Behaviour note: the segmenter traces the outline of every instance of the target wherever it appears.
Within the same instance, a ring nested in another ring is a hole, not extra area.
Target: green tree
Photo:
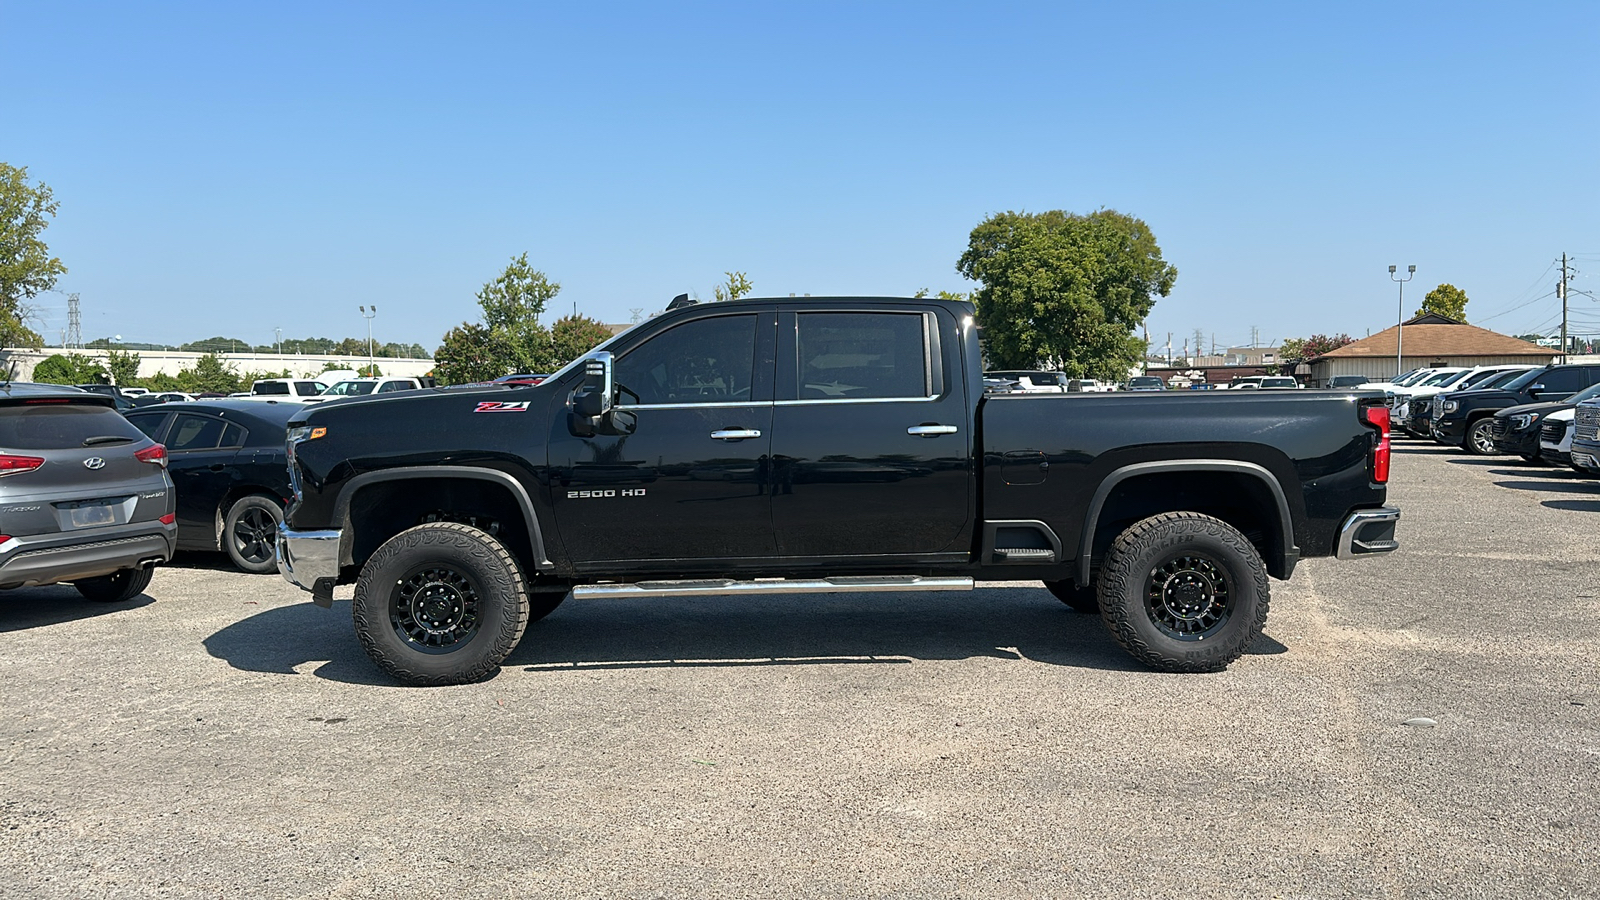
[[[1285,360],[1311,360],[1353,342],[1355,339],[1347,334],[1342,333],[1335,335],[1314,334],[1308,338],[1289,338],[1281,342],[1278,348],[1278,358]]]
[[[714,300],[718,302],[736,300],[750,293],[753,289],[753,285],[743,271],[730,271],[725,273],[727,281],[714,287],[713,292]]]
[[[1009,212],[992,215],[971,232],[968,248],[957,261],[957,271],[982,286],[972,295],[984,330],[985,351],[992,364],[1001,368],[1033,368],[1049,363],[1072,377],[1090,376],[1116,381],[1143,358],[1147,344],[1133,333],[1154,307],[1155,297],[1169,294],[1178,271],[1163,260],[1155,237],[1143,220],[1105,209],[1084,215],[1057,210],[1036,214]]]
[[[381,368],[375,362],[374,364],[362,366],[357,369],[358,376],[363,377],[380,377],[382,374]]]
[[[537,320],[560,290],[560,284],[549,280],[544,273],[532,268],[525,253],[513,258],[502,273],[479,290],[476,297],[482,312],[484,324],[492,331],[500,332],[508,339],[522,360],[529,361],[539,358],[549,336]]]
[[[1464,291],[1448,283],[1442,283],[1427,293],[1421,306],[1414,315],[1420,315],[1431,313],[1444,316],[1462,322],[1466,322],[1465,309],[1469,299]]]
[[[52,256],[41,236],[60,208],[51,189],[43,183],[30,184],[26,167],[15,167],[0,161],[0,347],[42,347],[42,338],[25,324],[34,312],[28,302],[42,292],[53,289],[59,276],[68,272],[60,259]]]
[[[612,336],[612,331],[599,321],[582,315],[570,315],[553,322],[550,332],[551,346],[548,367],[538,371],[552,372],[586,353]]]
[[[138,382],[138,371],[141,359],[138,354],[111,349],[108,354],[106,366],[109,372],[113,384],[121,386],[135,386]]]
[[[184,368],[177,374],[178,381],[186,386],[180,390],[195,393],[212,392],[231,393],[241,390],[239,375],[231,366],[214,353],[207,353],[196,360],[192,368]]]
[[[105,382],[106,374],[97,359],[77,354],[54,354],[41,361],[34,369],[32,377],[35,382],[42,383],[70,385]]]
[[[444,336],[443,343],[434,354],[435,364],[434,375],[443,384],[459,384],[488,381],[511,372],[514,366],[510,364],[515,358],[515,349],[505,335],[481,324],[464,322]]]

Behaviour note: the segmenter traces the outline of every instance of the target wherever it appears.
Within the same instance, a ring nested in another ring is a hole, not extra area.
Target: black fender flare
[[[1095,492],[1086,513],[1077,561],[1077,584],[1085,585],[1090,582],[1094,538],[1104,504],[1114,489],[1125,480],[1145,475],[1178,472],[1224,472],[1243,475],[1264,483],[1275,502],[1281,542],[1281,554],[1277,567],[1288,577],[1298,560],[1299,553],[1294,541],[1294,525],[1287,498],[1280,483],[1269,470],[1259,464],[1238,460],[1216,459],[1179,459],[1128,464],[1109,473]]]
[[[340,493],[335,506],[334,521],[341,524],[343,535],[340,541],[340,564],[351,564],[351,551],[352,530],[349,525],[349,508],[353,497],[363,488],[377,483],[422,478],[451,478],[487,481],[501,485],[510,492],[520,508],[528,528],[536,569],[543,571],[555,568],[547,553],[541,526],[531,498],[523,485],[509,474],[496,469],[466,466],[412,466],[368,472],[352,478]]]

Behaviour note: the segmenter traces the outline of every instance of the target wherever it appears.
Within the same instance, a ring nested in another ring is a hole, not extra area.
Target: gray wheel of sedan
[[[223,536],[224,548],[237,568],[251,574],[264,574],[276,572],[275,542],[278,526],[282,519],[282,510],[272,498],[257,494],[240,498],[229,509],[224,517]]]

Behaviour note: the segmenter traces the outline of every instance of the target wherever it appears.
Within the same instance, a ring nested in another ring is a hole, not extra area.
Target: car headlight
[[[1521,431],[1526,430],[1539,420],[1540,414],[1520,414],[1511,416],[1513,426],[1515,430]]]
[[[1447,413],[1456,412],[1459,408],[1459,402],[1455,400],[1444,400],[1442,406],[1443,411]]]

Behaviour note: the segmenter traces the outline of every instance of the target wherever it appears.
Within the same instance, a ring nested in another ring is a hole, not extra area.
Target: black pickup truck
[[[970,304],[924,299],[788,298],[685,305],[631,328],[538,385],[448,388],[311,405],[290,419],[288,441],[294,498],[277,541],[280,571],[329,607],[335,585],[355,582],[355,631],[373,660],[400,681],[417,684],[466,683],[492,674],[533,622],[568,597],[963,590],[980,580],[1038,579],[1075,609],[1098,611],[1119,644],[1151,667],[1184,672],[1219,671],[1241,654],[1265,625],[1270,576],[1287,580],[1300,557],[1351,557],[1392,551],[1399,511],[1385,505],[1390,454],[1387,410],[1381,391],[984,394],[978,332]]]

